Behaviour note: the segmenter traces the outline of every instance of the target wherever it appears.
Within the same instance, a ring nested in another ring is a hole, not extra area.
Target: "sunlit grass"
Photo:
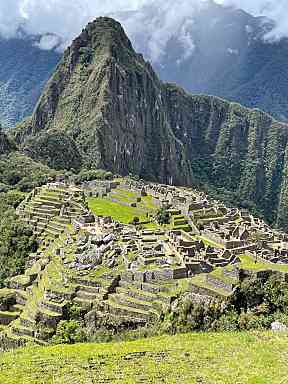
[[[245,269],[258,271],[271,270],[284,272],[288,272],[288,265],[279,264],[271,263],[266,263],[259,259],[256,263],[252,256],[246,255],[241,255],[240,258],[241,262],[238,267]]]
[[[120,203],[113,202],[107,199],[101,198],[89,198],[88,201],[89,207],[93,213],[99,216],[111,216],[115,220],[127,224],[132,221],[134,217],[139,217],[140,220],[145,220],[147,219],[145,210],[120,204]]]
[[[39,347],[35,348],[30,347],[1,355],[1,361],[0,382],[7,384],[25,384],[104,383],[174,383],[237,384],[276,384],[287,383],[288,379],[287,361],[288,353],[288,334],[262,333],[228,333],[188,334],[173,336],[166,336],[127,342],[104,344],[82,344],[70,346]]]

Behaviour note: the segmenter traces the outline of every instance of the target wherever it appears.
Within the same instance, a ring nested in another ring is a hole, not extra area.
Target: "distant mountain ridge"
[[[194,9],[191,2],[191,13],[187,15],[170,36],[165,47],[153,63],[154,68],[162,80],[176,83],[192,93],[215,95],[241,104],[248,107],[261,109],[271,114],[276,118],[284,121],[288,120],[288,68],[286,64],[288,60],[288,39],[283,39],[278,42],[270,43],[265,40],[265,35],[274,28],[274,22],[264,17],[255,17],[239,9],[221,6],[212,1]],[[165,15],[156,3],[139,11],[120,14],[116,17],[127,27],[136,49],[144,54],[145,58],[153,58],[157,49],[161,51],[161,38],[168,36],[171,31],[173,24],[168,28],[165,24]],[[133,20],[137,20],[137,29],[134,25]]]
[[[89,24],[64,53],[62,60],[46,87],[31,118],[26,120],[15,132],[15,138],[25,154],[56,169],[104,168],[123,175],[131,173],[147,179],[173,184],[188,185],[207,185],[223,193],[231,193],[234,203],[237,201],[249,208],[255,206],[266,218],[282,227],[287,227],[288,185],[286,171],[288,164],[288,125],[276,121],[270,116],[258,110],[251,110],[215,97],[189,94],[177,86],[161,82],[148,62],[135,52],[127,36],[119,23],[109,18],[100,18]]]
[[[55,68],[60,59],[61,54],[54,50],[46,50],[40,49],[39,44],[42,37],[29,37],[22,34],[16,38],[7,40],[0,37],[0,49],[1,53],[0,58],[0,121],[4,127],[13,127],[18,122],[32,113],[45,84]]]

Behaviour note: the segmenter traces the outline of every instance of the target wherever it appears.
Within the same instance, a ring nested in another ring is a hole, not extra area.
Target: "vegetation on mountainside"
[[[17,152],[13,152],[8,155],[0,157],[0,191],[3,192],[7,191],[10,189],[17,189],[24,192],[30,191],[34,188],[38,186],[42,185],[46,183],[57,175],[57,172],[40,163],[38,163],[27,157]]]
[[[21,222],[19,220],[16,214],[15,209],[20,202],[24,197],[24,195],[17,191],[10,191],[6,193],[0,193],[0,288],[3,287],[6,279],[11,276],[23,273],[25,266],[25,260],[29,253],[34,252],[37,248],[36,238],[33,235],[32,230]]]
[[[231,333],[189,334],[173,336],[166,336],[127,342],[104,344],[77,344],[73,346],[61,346],[30,348],[21,349],[7,353],[1,354],[1,364],[0,381],[6,384],[45,384],[75,382],[84,384],[92,382],[127,383],[143,382],[156,383],[199,383],[228,384],[237,383],[264,384],[279,384],[286,381],[287,373],[286,356],[288,352],[288,335],[267,333]]]
[[[6,127],[13,127],[18,122],[32,113],[43,88],[53,70],[60,59],[60,54],[54,50],[40,49],[38,46],[40,36],[29,37],[25,36],[10,39],[0,38],[0,49],[3,53],[0,58],[0,121]]]
[[[106,169],[118,174],[133,174],[151,180],[175,184],[197,185],[210,190],[215,197],[250,209],[283,229],[287,226],[288,195],[285,174],[288,158],[285,154],[288,140],[288,126],[274,121],[272,117],[258,110],[251,110],[215,97],[189,94],[175,85],[162,83],[147,63],[135,53],[120,24],[109,18],[99,18],[88,26],[74,42],[45,89],[31,120],[26,122],[15,134],[16,140],[27,155],[56,169],[67,169],[80,171],[82,167]],[[128,74],[124,78],[122,72]]]
[[[226,303],[223,308],[222,300],[216,300],[208,305],[196,304],[188,293],[180,294],[177,300],[167,312],[158,326],[159,330],[174,334],[181,332],[202,331],[239,331],[256,329],[261,330],[269,329],[274,321],[279,321],[288,327],[288,284],[284,279],[274,274],[268,277],[264,275],[262,278],[254,276],[244,279],[240,284],[239,288],[231,295],[226,297]],[[201,279],[202,275],[198,275],[192,279],[193,284],[198,285],[205,288],[205,279]],[[212,275],[221,276],[221,269],[212,272]],[[233,283],[231,279],[221,277],[224,282]]]
[[[67,169],[79,171],[81,167],[82,163],[81,156],[77,147],[74,141],[71,136],[65,134],[60,131],[53,130],[51,131],[45,132],[36,138],[29,141],[29,144],[25,150],[25,154],[37,161],[42,161],[50,167],[59,170]]]

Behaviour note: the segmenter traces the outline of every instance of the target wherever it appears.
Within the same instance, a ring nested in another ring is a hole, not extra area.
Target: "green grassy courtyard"
[[[111,216],[115,220],[120,222],[124,224],[129,224],[135,217],[139,218],[141,222],[145,222],[150,221],[148,216],[154,214],[157,208],[154,204],[152,196],[141,196],[132,191],[124,189],[118,188],[110,193],[107,197],[94,197],[88,198],[88,205],[91,211],[95,214],[99,216]],[[136,207],[132,206],[134,203]],[[150,224],[153,226],[153,223]]]
[[[89,209],[95,214],[99,216],[111,216],[115,220],[127,224],[132,221],[134,217],[139,217],[140,221],[147,220],[146,213],[147,211],[144,209],[132,207],[120,204],[109,200],[104,198],[89,198],[88,201]]]
[[[82,344],[69,346],[29,347],[0,355],[0,383],[11,384],[64,384],[117,383],[121,384],[138,383],[237,384],[286,384],[288,380],[288,369],[287,365],[288,351],[288,334],[262,333],[231,333],[187,334],[172,336],[165,336],[128,342],[101,344]]]

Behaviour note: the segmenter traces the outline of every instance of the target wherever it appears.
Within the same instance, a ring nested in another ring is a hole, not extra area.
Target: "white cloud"
[[[131,16],[127,15],[121,16],[121,14],[116,15],[123,25],[135,44],[136,49],[141,51],[146,50],[144,53],[153,63],[159,62],[161,58],[166,52],[167,44],[172,37],[177,36],[180,45],[182,49],[181,56],[178,60],[178,65],[191,56],[196,48],[190,32],[190,27],[193,23],[193,18],[198,9],[207,3],[203,0],[178,0],[176,9],[174,0],[166,0],[162,2],[157,0],[149,2],[135,14]],[[144,35],[145,37],[145,44],[142,43]]]
[[[221,0],[222,3],[235,6],[244,10],[256,16],[265,16],[271,19],[275,22],[276,26],[271,32],[267,34],[266,38],[271,41],[278,40],[284,37],[288,37],[288,13],[287,0]]]
[[[144,4],[146,0],[0,0],[0,35],[7,37],[13,36],[17,31],[19,24],[24,25],[27,32],[33,34],[38,34],[53,33],[59,35],[67,42],[77,35],[88,22],[98,16],[105,14],[109,14],[115,11],[123,11],[136,9]]]
[[[16,34],[18,28],[21,24],[27,32],[33,34],[55,34],[61,37],[66,44],[70,43],[73,38],[78,35],[87,22],[100,15],[112,15],[122,11],[139,10],[137,16],[126,20],[124,25],[129,34],[135,36],[146,32],[149,36],[149,49],[151,58],[155,60],[162,55],[166,48],[167,42],[172,35],[178,30],[179,39],[187,50],[187,55],[193,54],[194,47],[193,38],[183,24],[188,16],[192,21],[195,8],[210,0],[92,0],[0,0],[0,35],[10,37]],[[266,36],[271,40],[288,36],[288,13],[287,0],[215,0],[216,2],[241,8],[255,15],[265,15],[273,19],[276,23],[275,29]],[[50,35],[50,40],[46,37],[40,43],[41,47],[48,49],[53,43]],[[145,7],[146,13],[150,8],[149,24],[143,17],[140,7]]]
[[[59,49],[62,45],[61,39],[57,35],[48,33],[50,34],[45,34],[41,36],[40,41],[33,44],[43,50]]]

